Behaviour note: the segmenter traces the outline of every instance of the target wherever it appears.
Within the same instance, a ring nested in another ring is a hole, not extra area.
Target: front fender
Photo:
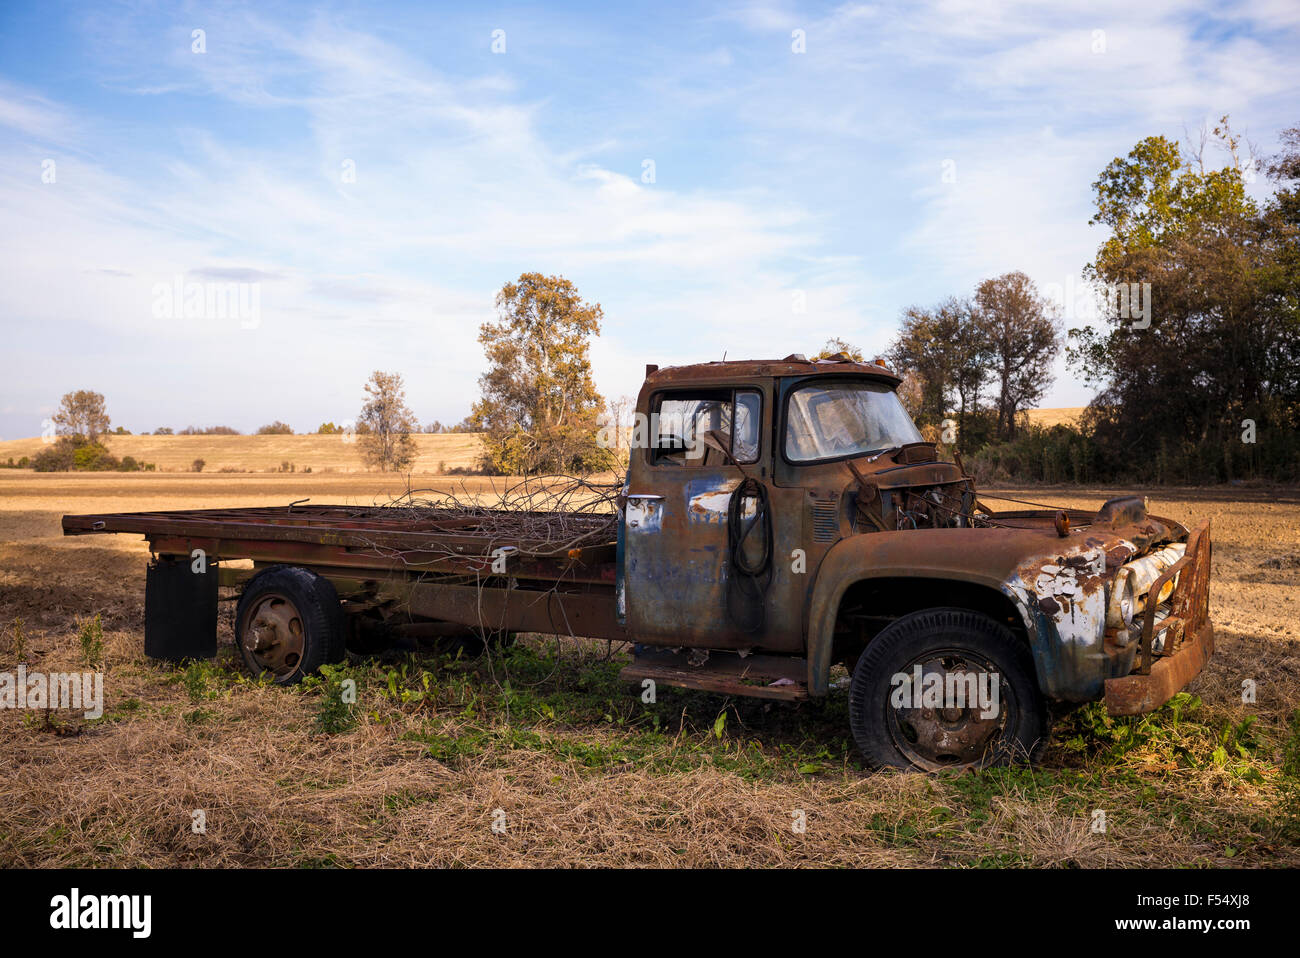
[[[926,529],[871,533],[844,539],[831,548],[819,566],[807,609],[807,674],[809,693],[816,696],[827,692],[835,622],[845,591],[854,584],[875,578],[931,579],[963,582],[990,589],[1009,600],[1019,614],[1028,635],[1040,687],[1047,697],[1084,700],[1098,696],[1107,673],[1103,651],[1105,558],[1093,544],[1080,538],[1062,539],[1053,533],[1034,529],[984,528],[980,529]],[[934,606],[945,606],[940,586],[936,591]]]

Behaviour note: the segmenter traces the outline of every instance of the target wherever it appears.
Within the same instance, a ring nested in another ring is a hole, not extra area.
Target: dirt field
[[[1209,515],[1214,521],[1213,608],[1219,650],[1191,691],[1148,719],[1112,720],[1097,705],[1058,719],[1044,766],[931,777],[864,772],[848,737],[846,693],[798,706],[733,701],[704,693],[664,690],[650,707],[616,677],[621,651],[598,644],[527,637],[508,656],[475,662],[408,656],[353,661],[341,674],[359,682],[359,704],[347,716],[331,711],[321,682],[286,690],[252,682],[234,660],[226,608],[217,663],[167,668],[142,656],[145,543],[128,536],[63,538],[58,519],[65,512],[274,504],[309,497],[315,502],[370,502],[403,490],[401,480],[355,475],[46,475],[0,470],[0,669],[80,670],[95,635],[78,624],[101,616],[106,687],[104,718],[86,721],[79,714],[0,711],[0,866],[279,866],[538,865],[1127,866],[1297,865],[1300,816],[1295,765],[1300,763],[1300,734],[1287,724],[1300,699],[1300,497],[1296,490],[1232,488],[1154,491],[1152,511],[1183,520]],[[1010,494],[1086,508],[1127,490],[1038,489]],[[1241,703],[1246,678],[1257,683],[1257,703]],[[1097,811],[1105,811],[1106,832],[1092,831]],[[205,816],[205,833],[192,829],[196,809]]]
[[[105,436],[104,441],[112,454],[121,458],[129,455],[142,462],[153,463],[162,472],[191,472],[195,459],[203,459],[206,474],[230,468],[244,472],[275,472],[288,462],[296,471],[357,473],[366,471],[355,437],[340,435],[223,435],[167,436],[138,435],[134,436]],[[467,468],[475,465],[481,446],[479,436],[473,433],[413,435],[419,453],[410,470],[417,473],[438,473],[455,468]],[[0,462],[35,456],[45,446],[40,438],[0,441]]]

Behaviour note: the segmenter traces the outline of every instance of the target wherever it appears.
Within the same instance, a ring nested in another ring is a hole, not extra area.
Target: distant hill
[[[346,442],[343,435],[279,435],[107,436],[103,438],[110,451],[119,458],[129,455],[141,461],[155,463],[160,471],[190,471],[194,459],[205,459],[204,472],[214,472],[225,468],[248,472],[277,471],[283,462],[291,463],[300,472],[307,466],[314,472],[365,472],[357,442]],[[412,436],[420,453],[411,471],[427,473],[474,466],[481,447],[480,435],[475,432]],[[40,438],[0,441],[0,462],[34,456],[45,446]]]

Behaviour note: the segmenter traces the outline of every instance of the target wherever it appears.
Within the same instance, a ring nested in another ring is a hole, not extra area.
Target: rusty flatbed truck
[[[1032,757],[1047,735],[1047,702],[1105,700],[1112,715],[1153,711],[1198,674],[1214,647],[1208,608],[1210,541],[1208,521],[1192,528],[1149,514],[1142,498],[1111,499],[1097,513],[1051,509],[996,511],[979,499],[971,478],[924,440],[894,394],[900,379],[882,364],[792,357],[777,361],[720,362],[646,370],[629,468],[615,514],[568,516],[563,541],[527,535],[546,516],[502,513],[492,521],[451,511],[416,515],[383,507],[315,506],[64,516],[64,533],[142,533],[153,551],[146,587],[146,652],[166,659],[215,654],[218,584],[243,587],[235,617],[235,637],[247,666],[287,684],[336,659],[360,636],[478,637],[484,646],[520,631],[607,638],[635,643],[624,678],[783,701],[825,696],[834,664],[848,667],[850,723],[860,750],[875,765],[928,769]]]

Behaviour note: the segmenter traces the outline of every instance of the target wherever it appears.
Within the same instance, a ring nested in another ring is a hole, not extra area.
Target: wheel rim
[[[269,592],[257,598],[245,612],[240,631],[242,647],[257,670],[272,673],[278,678],[292,674],[301,663],[305,646],[305,631],[301,615],[292,601],[281,593]]]
[[[895,707],[892,684],[885,702],[885,723],[895,748],[916,766],[928,770],[980,765],[997,755],[1014,736],[1017,710],[1014,694],[1002,671],[990,660],[964,649],[948,649],[921,654],[910,661],[901,672],[912,694],[909,707]],[[997,683],[998,705],[995,715],[985,717],[978,702],[958,706],[951,698],[938,707],[928,704],[920,695],[922,689],[916,688],[915,669],[920,666],[923,687],[937,682],[940,689],[960,688],[965,692],[970,674],[991,676]]]

